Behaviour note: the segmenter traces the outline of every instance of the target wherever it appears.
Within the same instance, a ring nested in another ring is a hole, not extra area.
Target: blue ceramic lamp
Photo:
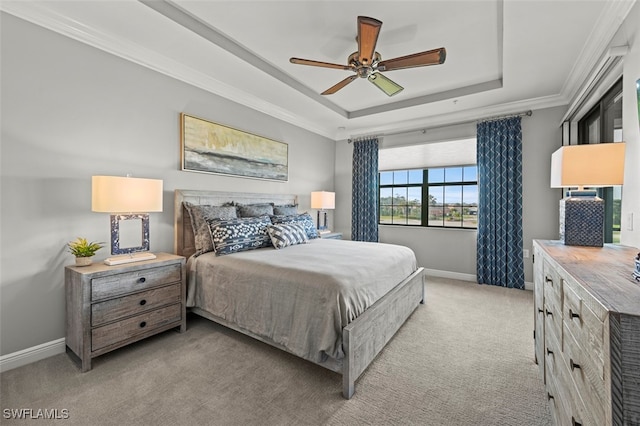
[[[622,185],[624,172],[625,143],[606,143],[564,146],[552,154],[551,175],[551,188],[578,188],[568,191],[566,197],[560,201],[560,238],[565,245],[602,247],[604,242],[604,201],[598,197],[595,188]]]

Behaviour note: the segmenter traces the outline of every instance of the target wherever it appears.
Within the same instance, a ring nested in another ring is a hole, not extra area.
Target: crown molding
[[[598,65],[607,53],[609,45],[637,0],[617,0],[607,2],[602,13],[599,17],[597,22],[586,41],[581,52],[561,90],[562,96],[570,100],[574,100],[583,86],[588,83],[592,75],[597,72]]]
[[[528,110],[537,110],[568,105],[569,100],[560,95],[551,95],[537,98],[468,109],[461,111],[423,118],[394,123],[394,125],[374,127],[374,128],[346,130],[336,133],[336,140],[345,140],[349,138],[355,138],[367,135],[374,135],[383,136],[393,134],[397,134],[408,133],[425,129],[430,129],[447,126],[466,124],[492,117],[513,114]]]
[[[66,16],[60,14],[47,7],[45,3],[13,1],[1,1],[0,10],[24,20],[137,64],[202,89],[260,112],[330,139],[334,136],[325,128],[300,116],[271,103],[233,87],[173,60],[116,35],[110,34],[85,25]]]

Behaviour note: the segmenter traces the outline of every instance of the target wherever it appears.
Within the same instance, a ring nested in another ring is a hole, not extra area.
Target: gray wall
[[[629,50],[624,59],[623,80],[623,139],[626,143],[625,173],[622,200],[621,225],[621,244],[640,248],[640,166],[640,115],[636,87],[636,81],[640,79],[640,23],[640,2],[637,2],[627,17],[620,31],[626,35]]]
[[[64,337],[64,297],[63,266],[73,263],[73,258],[65,249],[65,243],[79,236],[100,241],[109,241],[109,215],[91,212],[91,176],[101,174],[164,179],[164,212],[150,214],[151,251],[173,251],[173,190],[180,188],[234,191],[293,193],[298,195],[301,208],[309,209],[310,191],[334,189],[335,142],[303,130],[83,44],[2,13],[1,17],[2,69],[1,209],[0,354],[7,354]],[[285,183],[184,172],[179,170],[179,112],[185,112],[289,144],[289,181]],[[108,248],[98,253],[108,257]]]
[[[522,119],[523,143],[523,226],[524,248],[531,251],[532,239],[558,239],[559,202],[561,191],[549,188],[551,154],[561,145],[561,133],[559,125],[566,108],[557,107],[534,111],[532,116]],[[380,229],[380,240],[384,242],[402,244],[413,249],[421,266],[438,271],[446,271],[449,275],[470,278],[476,276],[476,232],[472,230],[464,230],[410,227],[383,225]],[[340,140],[336,147],[336,229],[350,236],[351,216],[351,172],[352,144]],[[475,125],[465,124],[430,130],[425,134],[415,132],[410,135],[401,135],[383,138],[381,147],[398,146],[441,141],[475,136]],[[532,282],[532,265],[530,257],[525,260],[525,280]]]

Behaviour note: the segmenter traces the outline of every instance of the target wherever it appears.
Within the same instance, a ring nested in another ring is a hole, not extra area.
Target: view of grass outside
[[[425,170],[408,170],[380,172],[380,207],[379,224],[390,224],[439,227],[477,228],[478,201],[477,170],[476,166],[437,168]],[[428,199],[423,203],[423,189],[427,189]],[[426,213],[426,224],[422,220],[424,208],[428,209]]]

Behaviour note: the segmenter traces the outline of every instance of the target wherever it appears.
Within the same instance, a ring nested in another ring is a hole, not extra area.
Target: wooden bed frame
[[[343,329],[343,350],[346,356],[341,362],[331,359],[327,362],[316,364],[343,375],[343,397],[350,400],[355,391],[355,382],[417,307],[425,301],[425,292],[423,268],[418,268],[414,273],[398,284],[388,293]],[[297,204],[297,196],[288,194],[267,194],[190,190],[176,190],[174,202],[175,215],[174,242],[175,253],[188,258],[195,252],[194,237],[189,215],[183,205],[184,201],[199,205],[220,205],[230,202],[246,204],[272,202],[276,205]],[[192,312],[278,348],[287,351],[285,347],[262,337],[238,328],[239,327],[198,308],[191,308]]]

